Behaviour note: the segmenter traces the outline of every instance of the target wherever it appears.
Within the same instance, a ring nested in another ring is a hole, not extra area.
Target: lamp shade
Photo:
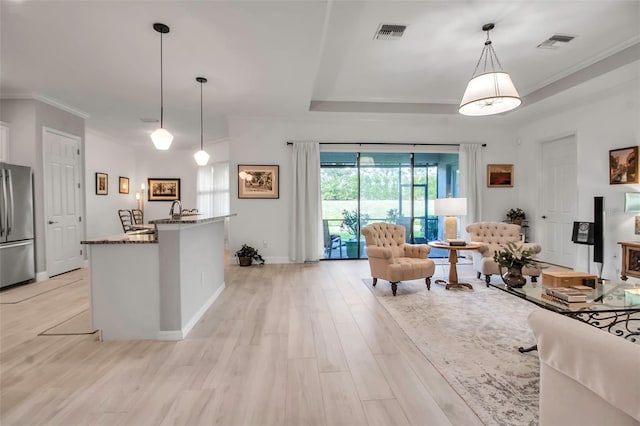
[[[440,216],[452,216],[467,215],[467,198],[440,198],[434,200],[434,207],[435,215]]]
[[[156,130],[151,134],[151,138],[154,145],[156,149],[161,150],[168,150],[173,140],[173,136],[170,132],[165,129],[161,127]]]
[[[497,114],[511,110],[519,106],[522,101],[508,73],[500,71],[501,72],[491,72],[475,76],[469,82],[463,96],[459,109],[460,114],[470,116],[481,116]]]
[[[624,208],[625,212],[640,212],[640,192],[635,193],[625,193],[625,206]]]
[[[202,150],[200,150],[194,154],[194,158],[198,166],[204,166],[208,163],[210,156],[206,151]]]

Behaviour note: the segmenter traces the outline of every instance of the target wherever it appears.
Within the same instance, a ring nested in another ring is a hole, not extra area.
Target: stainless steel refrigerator
[[[0,288],[10,285],[35,279],[33,200],[32,171],[29,167],[0,163]]]

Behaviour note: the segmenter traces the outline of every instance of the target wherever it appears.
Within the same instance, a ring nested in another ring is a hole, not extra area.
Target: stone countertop
[[[81,241],[82,244],[158,244],[157,234],[155,232],[151,232],[147,230],[143,230],[141,231],[135,231],[128,233],[119,234]]]
[[[231,214],[219,216],[209,217],[205,217],[201,214],[187,214],[179,217],[169,218],[150,220],[148,223],[157,225],[161,224],[198,224],[218,221],[228,217],[236,216],[236,214]]]

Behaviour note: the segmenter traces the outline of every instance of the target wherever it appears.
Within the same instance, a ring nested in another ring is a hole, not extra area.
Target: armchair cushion
[[[392,285],[392,289],[394,296],[397,283],[401,281],[425,278],[428,289],[430,286],[430,278],[435,271],[435,263],[427,257],[430,250],[429,246],[422,244],[416,245],[405,243],[405,226],[386,223],[374,223],[364,227],[361,232],[365,237],[367,254],[371,272],[375,286],[378,278],[389,281]]]

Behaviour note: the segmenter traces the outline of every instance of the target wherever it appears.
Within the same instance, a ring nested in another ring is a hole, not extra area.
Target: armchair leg
[[[531,276],[531,282],[535,282],[533,283],[537,282],[537,280],[538,276]]]
[[[477,272],[477,279],[480,279],[481,277],[481,272]]]
[[[427,289],[430,290],[431,281],[431,277],[426,277],[425,281],[426,283]]]
[[[377,278],[373,277],[373,286],[375,287],[377,283]]]
[[[490,279],[491,281],[491,276],[490,274],[486,274],[485,276],[485,280],[487,287],[489,287]]]
[[[391,285],[392,291],[394,298],[396,295],[397,287],[397,283],[393,283],[392,281]]]

